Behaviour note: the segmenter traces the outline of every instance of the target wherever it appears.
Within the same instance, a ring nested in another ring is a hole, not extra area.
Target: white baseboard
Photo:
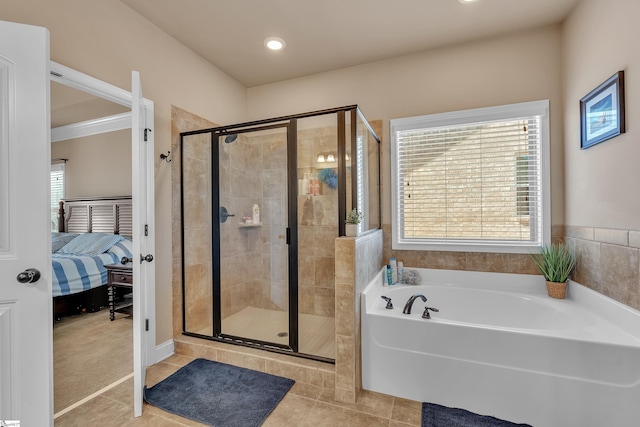
[[[173,355],[174,353],[174,343],[173,339],[170,339],[161,344],[156,346],[155,351],[155,359],[157,363]]]

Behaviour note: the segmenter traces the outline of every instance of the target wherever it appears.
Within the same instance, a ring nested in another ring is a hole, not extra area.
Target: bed
[[[123,258],[132,258],[132,209],[130,196],[110,197],[66,199],[60,202],[58,217],[59,230],[52,234],[52,290],[54,305],[54,318],[59,319],[63,316],[83,312],[94,312],[108,305],[107,286],[107,272],[104,266],[121,262]]]

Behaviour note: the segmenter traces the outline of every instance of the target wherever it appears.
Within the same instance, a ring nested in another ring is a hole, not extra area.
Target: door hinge
[[[148,132],[152,132],[153,131],[149,128],[145,128],[144,131],[144,141],[146,142],[148,139]]]
[[[144,231],[144,235],[147,236],[148,236],[148,226],[149,225],[145,224]]]
[[[291,235],[291,230],[288,226],[286,229],[286,244],[289,245],[290,245]]]
[[[149,331],[149,319],[145,319],[145,331]]]

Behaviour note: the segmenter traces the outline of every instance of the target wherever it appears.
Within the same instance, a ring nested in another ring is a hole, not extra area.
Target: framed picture
[[[619,71],[580,100],[581,136],[581,149],[585,149],[606,140],[625,132],[625,111],[624,88],[624,71]]]

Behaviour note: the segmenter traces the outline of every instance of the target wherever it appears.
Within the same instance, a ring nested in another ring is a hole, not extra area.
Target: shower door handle
[[[229,218],[227,217],[233,217],[236,215],[234,214],[229,214],[227,209],[223,206],[221,206],[220,209],[220,222],[223,223]]]

